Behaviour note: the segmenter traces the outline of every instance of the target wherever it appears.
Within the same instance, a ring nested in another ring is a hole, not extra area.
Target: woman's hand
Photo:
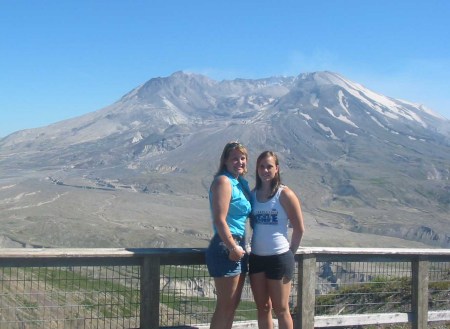
[[[236,246],[229,250],[229,258],[230,260],[238,262],[239,261],[244,257],[245,253],[245,252],[241,246],[239,245]]]

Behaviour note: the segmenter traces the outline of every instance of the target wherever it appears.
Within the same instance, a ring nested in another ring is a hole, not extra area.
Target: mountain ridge
[[[216,81],[202,75],[178,71],[167,77],[154,78],[135,88],[112,104],[95,112],[40,128],[16,132],[0,140],[0,166],[8,178],[0,187],[0,201],[3,192],[5,201],[13,199],[2,186],[9,186],[31,176],[42,181],[36,187],[59,183],[58,189],[65,188],[63,193],[72,194],[75,186],[103,187],[103,181],[112,186],[111,191],[177,198],[173,205],[184,204],[183,198],[190,196],[204,203],[210,179],[216,170],[221,149],[227,141],[236,140],[243,142],[250,150],[249,181],[254,180],[254,160],[260,151],[271,148],[280,155],[283,179],[301,196],[305,210],[317,236],[323,235],[319,230],[327,227],[342,233],[375,234],[374,239],[384,236],[421,242],[431,246],[450,246],[447,212],[450,204],[450,122],[423,106],[376,93],[333,72],[303,73],[295,77],[272,77],[261,79],[240,79]],[[2,201],[0,210],[6,218],[14,217],[9,202]],[[153,224],[159,220],[152,212],[141,220]],[[196,232],[201,235],[210,228],[207,223]],[[47,237],[33,243],[45,246]],[[105,221],[118,222],[113,213]],[[34,193],[24,184],[24,193]],[[328,243],[339,238],[326,236]],[[64,219],[72,216],[60,210]],[[209,217],[206,204],[203,216]],[[189,214],[189,206],[181,211]],[[166,215],[171,223],[176,219]],[[420,219],[429,218],[426,225]],[[94,215],[91,222],[99,221]],[[27,240],[13,236],[18,241]],[[158,237],[167,243],[166,237]]]

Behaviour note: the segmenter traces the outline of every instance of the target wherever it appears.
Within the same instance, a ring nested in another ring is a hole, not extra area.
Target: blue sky
[[[215,80],[242,78],[262,78],[277,75],[295,76],[301,73],[326,70],[336,72],[375,91],[389,96],[423,104],[450,120],[450,0],[319,0],[315,1],[255,0],[200,1],[168,0],[75,0],[0,0],[0,137],[18,130],[43,126],[100,109],[113,103],[130,90],[154,77],[167,76],[179,70],[204,74]]]

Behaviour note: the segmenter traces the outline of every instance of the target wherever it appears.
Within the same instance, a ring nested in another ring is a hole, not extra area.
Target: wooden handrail
[[[364,248],[302,247],[297,251],[296,258],[299,270],[298,275],[297,309],[295,324],[295,329],[312,329],[316,327],[324,327],[346,325],[411,322],[413,329],[426,329],[428,321],[450,321],[450,310],[438,311],[428,312],[428,288],[429,266],[430,261],[450,262],[450,249],[416,249],[394,248]],[[314,316],[315,298],[316,263],[325,261],[362,261],[367,262],[390,261],[411,262],[412,291],[411,312],[403,313],[361,314],[353,316],[348,315],[326,316]],[[141,266],[141,292],[140,329],[156,329],[159,325],[160,265],[184,265],[205,264],[205,248],[46,248],[6,248],[0,250],[0,267],[54,266],[131,265]]]

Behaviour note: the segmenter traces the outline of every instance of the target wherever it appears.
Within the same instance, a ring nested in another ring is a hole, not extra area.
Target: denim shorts
[[[215,234],[211,240],[205,254],[206,258],[206,262],[209,273],[211,277],[229,277],[238,275],[242,273],[248,273],[248,256],[246,253],[240,261],[233,261],[229,259],[229,251],[224,243],[218,234]],[[233,238],[237,244],[239,244],[245,251],[245,240],[243,237],[233,236]]]
[[[285,278],[289,280],[292,280],[295,265],[295,261],[293,252],[289,250],[285,253],[281,254],[265,256],[259,256],[254,254],[250,254],[249,261],[249,274],[264,272],[267,279],[278,280]]]

